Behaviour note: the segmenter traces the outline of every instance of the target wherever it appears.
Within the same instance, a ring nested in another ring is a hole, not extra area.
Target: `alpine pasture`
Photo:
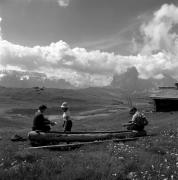
[[[12,142],[10,137],[16,134],[26,138],[28,133],[31,129],[33,117],[36,110],[40,104],[46,104],[48,108],[47,116],[57,122],[58,124],[51,129],[57,131],[62,131],[62,126],[60,106],[63,101],[67,101],[70,106],[71,114],[73,118],[73,131],[126,130],[121,126],[131,118],[129,114],[129,105],[127,95],[122,92],[118,89],[104,88],[91,88],[80,90],[71,90],[45,89],[39,92],[32,88],[23,89],[23,88],[8,88],[0,87],[0,135],[2,139],[0,141],[0,179],[5,180],[60,180],[124,180],[133,179],[143,180],[166,179],[174,180],[178,179],[178,112],[154,112],[147,94],[136,94],[131,96],[133,105],[136,105],[139,109],[144,112],[149,121],[149,125],[146,128],[149,136],[141,137],[136,141],[132,141],[121,143],[107,142],[96,145],[88,145],[67,151],[35,150],[28,149],[30,145],[29,141]]]

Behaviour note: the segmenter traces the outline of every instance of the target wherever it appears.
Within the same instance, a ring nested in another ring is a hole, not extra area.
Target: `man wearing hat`
[[[62,119],[63,117],[64,124],[63,122],[64,132],[71,132],[72,125],[72,121],[70,115],[69,107],[67,102],[63,102],[61,106],[61,108],[63,112]]]
[[[48,107],[44,105],[40,105],[37,112],[36,111],[35,116],[33,120],[33,125],[32,130],[34,131],[38,131],[49,132],[51,128],[50,126],[52,125],[52,126],[56,124],[56,123],[51,121],[44,117],[44,114],[47,108]]]

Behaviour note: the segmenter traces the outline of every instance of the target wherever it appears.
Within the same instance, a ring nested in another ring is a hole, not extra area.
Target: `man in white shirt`
[[[148,122],[146,118],[143,113],[141,113],[137,110],[138,109],[134,107],[130,110],[130,114],[132,115],[132,119],[128,122],[130,123],[128,123],[123,126],[127,126],[127,129],[130,130],[143,131],[145,126],[149,123]]]

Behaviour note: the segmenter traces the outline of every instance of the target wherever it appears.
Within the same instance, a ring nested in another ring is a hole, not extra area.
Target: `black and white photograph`
[[[178,0],[173,0],[0,0],[0,180],[178,180]]]

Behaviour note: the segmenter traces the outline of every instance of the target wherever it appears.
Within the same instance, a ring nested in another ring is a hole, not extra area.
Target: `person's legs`
[[[49,125],[45,125],[47,126],[44,126],[42,131],[45,132],[49,132],[51,129]]]
[[[144,130],[144,126],[140,126],[133,124],[129,125],[127,128],[127,130],[131,130],[142,131]]]
[[[64,129],[64,132],[71,132],[72,125],[72,121],[71,120],[67,120],[69,121],[66,121]]]
[[[127,130],[136,130],[137,129],[136,126],[137,125],[131,124],[128,126],[127,125]]]

